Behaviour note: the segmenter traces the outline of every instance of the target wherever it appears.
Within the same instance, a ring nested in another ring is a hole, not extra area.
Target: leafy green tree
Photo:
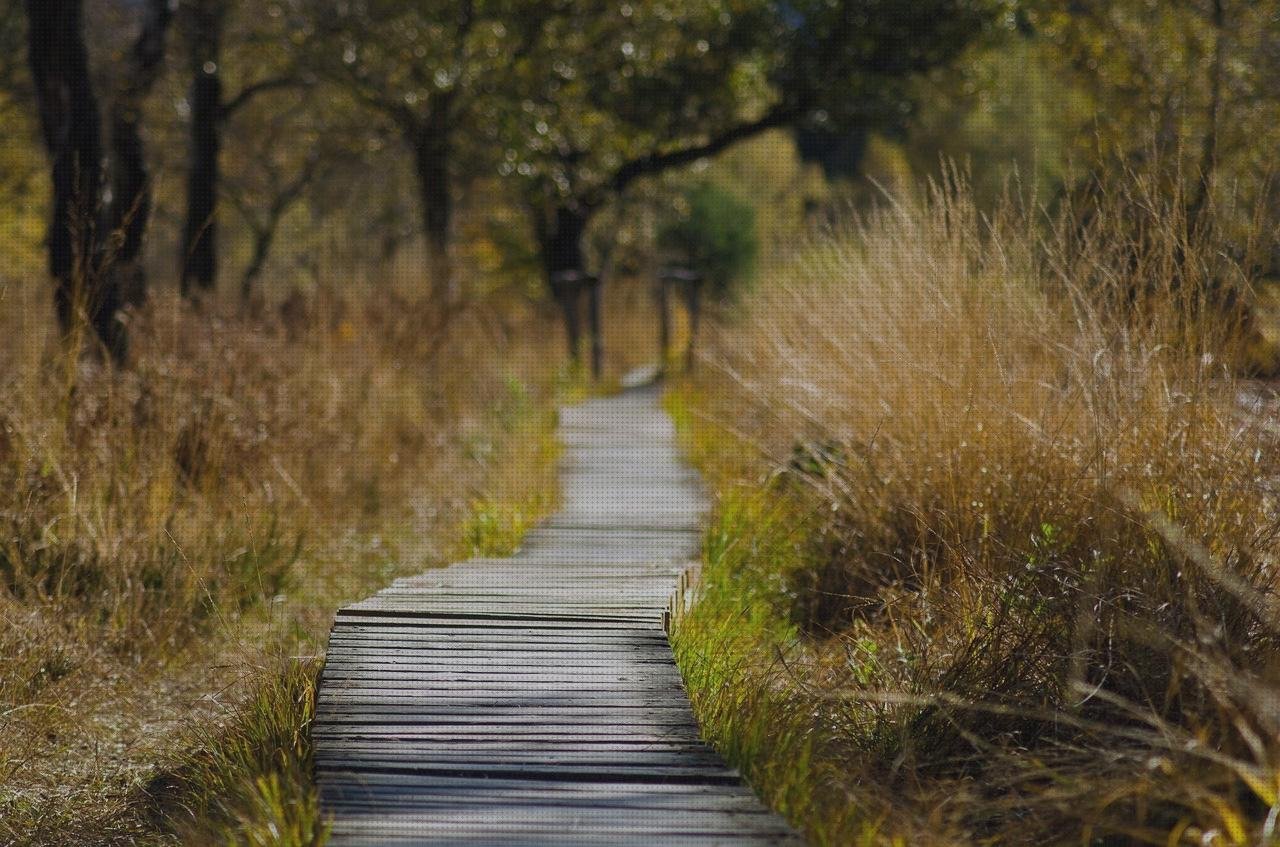
[[[399,0],[366,0],[354,4],[316,0],[298,5],[310,19],[310,62],[328,81],[348,91],[355,101],[388,123],[400,135],[414,162],[423,231],[429,255],[431,286],[436,298],[444,303],[456,299],[449,247],[453,232],[457,191],[466,185],[469,176],[485,169],[488,149],[472,142],[482,134],[479,128],[494,93],[512,86],[516,67],[541,33],[544,20],[556,13],[558,4],[515,0],[458,0],[454,2],[403,2]]]
[[[1050,51],[1063,85],[1075,87],[1092,105],[1088,124],[1075,133],[1080,159],[1097,166],[1137,167],[1153,155],[1163,162],[1177,164],[1187,184],[1187,220],[1194,224],[1219,191],[1260,193],[1271,165],[1255,151],[1280,145],[1280,91],[1274,83],[1280,66],[1280,5],[1273,0],[1195,0],[1156,4],[1133,0],[1076,3],[1068,7],[1043,0],[1022,3],[1026,32]]]
[[[586,274],[583,238],[596,212],[639,179],[701,160],[768,130],[811,122],[825,125],[882,120],[898,108],[911,76],[948,61],[992,21],[999,4],[982,0],[807,0],[786,4],[752,0],[694,0],[674,6],[656,2],[629,2],[588,14],[586,8],[551,22],[553,32],[531,54],[526,90],[505,124],[504,171],[525,179],[547,281],[563,315],[571,352],[578,355],[582,293],[597,299],[600,275]],[[598,340],[601,327],[592,320],[591,333]]]
[[[753,207],[711,181],[701,181],[684,191],[676,214],[659,229],[658,243],[668,259],[677,263],[684,272],[668,273],[662,283],[677,282],[683,288],[689,319],[689,335],[686,356],[687,366],[692,367],[704,296],[723,302],[732,297],[735,287],[749,276],[759,251]]]

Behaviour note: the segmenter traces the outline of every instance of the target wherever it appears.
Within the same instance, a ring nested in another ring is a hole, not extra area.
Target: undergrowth
[[[768,798],[822,844],[1280,844],[1280,676],[1275,565],[1280,535],[1274,488],[1280,461],[1270,389],[1239,378],[1257,353],[1248,246],[1225,243],[1205,221],[1187,221],[1176,185],[1136,177],[1051,221],[1009,209],[983,218],[956,184],[855,220],[770,272],[744,314],[717,329],[698,376],[668,399],[695,456],[721,496],[708,541],[703,597],[676,634],[679,657],[707,732]]]
[[[68,355],[53,340],[46,291],[33,288],[10,290],[5,316],[5,342],[0,345],[0,792],[0,844],[317,843],[322,833],[306,763],[312,664],[290,665],[280,657],[319,654],[335,608],[381,588],[392,578],[446,562],[481,518],[473,503],[531,521],[554,485],[549,406],[558,378],[537,345],[555,342],[521,328],[536,316],[479,304],[440,329],[429,305],[383,288],[349,288],[340,295],[323,287],[263,317],[245,317],[209,304],[197,311],[162,293],[131,318],[132,356],[127,369],[105,368],[91,356]]]

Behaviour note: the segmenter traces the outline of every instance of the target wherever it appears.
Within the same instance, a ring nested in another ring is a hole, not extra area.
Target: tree
[[[389,197],[379,195],[374,189],[387,173],[377,165],[369,148],[380,147],[382,140],[370,135],[364,116],[329,90],[309,86],[299,98],[283,107],[267,100],[247,107],[240,118],[240,142],[230,153],[223,193],[248,227],[251,254],[241,276],[240,295],[244,305],[255,305],[261,296],[260,281],[278,232],[287,215],[308,200],[306,206],[312,225],[335,208],[346,211],[355,242],[386,234],[375,226],[387,223],[368,213],[369,209],[399,211]]]
[[[712,182],[702,181],[684,191],[676,214],[664,223],[658,235],[659,246],[669,258],[678,262],[681,267],[668,269],[663,283],[676,283],[683,289],[689,320],[689,334],[686,352],[686,368],[692,368],[704,297],[708,295],[719,302],[729,299],[736,284],[744,280],[750,272],[759,249],[753,208]]]
[[[119,362],[126,354],[126,332],[116,315],[122,303],[120,293],[109,277],[99,273],[99,230],[97,224],[102,174],[101,120],[90,74],[88,55],[83,36],[83,10],[80,0],[26,0],[28,27],[28,59],[38,106],[43,139],[51,160],[52,205],[47,241],[50,274],[55,282],[55,304],[61,331],[69,335],[82,320],[91,328],[109,355]]]
[[[144,236],[150,217],[152,203],[150,178],[146,163],[141,126],[143,105],[161,70],[165,53],[167,33],[173,14],[168,0],[146,0],[142,10],[137,37],[129,54],[122,88],[112,99],[109,108],[110,168],[112,184],[112,199],[107,211],[109,230],[115,239],[110,251],[109,266],[103,270],[114,278],[109,284],[121,292],[122,302],[137,305],[145,298],[146,287],[140,260]]]
[[[20,10],[24,0],[0,0],[0,89],[8,93],[21,92],[22,96],[27,94],[24,77],[21,73],[24,54],[23,46],[26,40],[23,15]]]
[[[140,303],[146,294],[140,258],[151,209],[151,189],[141,128],[143,105],[162,68],[168,27],[173,14],[167,0],[147,0],[129,16],[137,31],[124,60],[120,80],[108,98],[108,142],[104,159],[101,121],[84,39],[84,11],[80,2],[38,3],[28,0],[29,62],[46,145],[52,158],[53,206],[48,238],[50,271],[56,282],[55,300],[60,326],[67,334],[82,316],[113,360],[123,361],[127,347],[126,331],[118,313],[123,306]],[[108,194],[103,189],[108,178],[112,187]]]
[[[217,211],[221,177],[222,136],[228,122],[261,93],[304,86],[309,82],[293,65],[288,34],[261,24],[254,40],[263,44],[278,65],[281,54],[285,57],[283,71],[263,61],[276,71],[244,84],[232,97],[224,98],[223,68],[225,40],[232,7],[226,0],[182,0],[180,15],[192,82],[188,99],[190,127],[190,140],[187,176],[187,205],[181,245],[181,265],[180,286],[184,295],[210,291],[216,283],[218,263],[218,226]]]
[[[318,2],[310,7],[315,26],[311,61],[328,79],[351,93],[355,100],[389,123],[400,136],[413,161],[433,299],[445,305],[456,299],[450,251],[457,189],[484,166],[478,161],[488,152],[478,145],[464,143],[469,136],[477,136],[483,101],[509,85],[512,71],[540,34],[544,20],[554,13],[553,4],[512,0],[464,0],[442,3],[405,3],[398,0],[369,0],[359,3]]]
[[[250,230],[252,241],[251,257],[241,276],[240,295],[243,304],[250,304],[259,294],[259,282],[281,221],[285,215],[303,196],[306,189],[315,178],[322,163],[321,156],[309,153],[291,175],[284,175],[279,168],[269,167],[266,180],[269,184],[266,203],[255,203],[246,198],[245,192],[228,185],[231,202],[241,214]]]
[[[1276,3],[1233,0],[1189,0],[1180,3],[1152,4],[1134,0],[1119,0],[1110,3],[1081,2],[1068,12],[1052,2],[1025,2],[1028,32],[1046,47],[1058,65],[1059,82],[1078,88],[1091,102],[1089,133],[1071,129],[1090,144],[1077,152],[1090,164],[1106,165],[1109,158],[1131,166],[1153,152],[1166,162],[1177,162],[1190,178],[1189,206],[1194,210],[1209,202],[1215,177],[1225,170],[1233,176],[1250,176],[1239,187],[1262,185],[1253,170],[1265,166],[1251,153],[1264,137],[1274,139],[1280,102],[1274,82],[1276,44]]]
[[[207,291],[214,287],[217,268],[217,220],[216,216],[222,124],[224,115],[220,61],[228,8],[221,0],[186,0],[182,7],[184,40],[186,44],[191,80],[189,99],[190,141],[186,189],[187,205],[181,248],[180,288],[184,295],[191,295],[196,288]]]
[[[507,127],[507,171],[526,178],[548,286],[561,309],[572,356],[579,353],[581,282],[598,285],[585,271],[584,236],[596,212],[639,179],[696,162],[768,130],[811,122],[818,125],[873,123],[902,108],[911,76],[950,60],[993,18],[997,4],[980,0],[841,0],[810,0],[791,4],[703,0],[678,5],[640,2],[566,16],[574,26],[561,28],[539,46],[538,66],[548,71],[524,75],[532,82]],[[599,320],[592,319],[591,336],[599,338]]]
[[[708,127],[733,126],[753,85],[763,83],[746,65],[765,48],[770,37],[762,4],[723,3],[711,0],[676,5],[644,2],[596,9],[583,0],[568,15],[548,21],[546,35],[531,52],[512,102],[498,123],[505,149],[501,172],[523,181],[546,284],[561,313],[571,358],[580,356],[584,296],[593,350],[600,350],[599,289],[608,273],[588,274],[585,238],[593,218],[605,204],[641,175],[658,172],[669,165],[656,161],[657,152],[675,142],[696,140]],[[593,353],[593,370],[597,370],[600,356]]]

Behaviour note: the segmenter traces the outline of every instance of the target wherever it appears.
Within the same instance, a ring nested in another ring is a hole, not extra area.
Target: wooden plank
[[[479,602],[444,605],[433,604],[425,610],[420,603],[372,599],[347,608],[361,614],[390,617],[443,619],[447,618],[529,620],[547,621],[551,620],[614,623],[644,622],[654,619],[655,613],[641,608],[630,612],[626,607],[614,608],[593,608],[588,606],[560,605],[526,605]]]
[[[419,703],[404,706],[367,702],[355,704],[326,703],[317,705],[317,713],[323,715],[323,720],[335,723],[416,723],[424,725],[434,724],[499,723],[518,725],[528,722],[554,725],[561,722],[581,726],[628,722],[639,726],[670,724],[697,724],[682,704],[632,707],[610,705],[593,707],[582,705],[542,707],[487,708],[473,707],[460,711],[456,706]]]
[[[630,836],[618,834],[606,835],[560,832],[548,834],[526,833],[516,841],[502,835],[464,834],[447,832],[434,834],[389,834],[365,835],[340,831],[331,837],[329,843],[335,847],[398,847],[402,845],[422,847],[511,847],[514,843],[524,847],[653,847],[655,836]],[[696,835],[687,834],[678,836],[678,843],[683,847],[749,847],[803,842],[782,841],[775,835]]]
[[[406,809],[391,815],[361,806],[350,808],[334,829],[335,834],[346,827],[364,834],[405,832],[422,835],[438,832],[459,835],[472,832],[520,837],[531,833],[550,834],[567,831],[581,834],[662,836],[669,835],[763,833],[785,835],[786,827],[771,816],[745,814],[741,812],[712,810],[702,811],[691,810],[671,811],[657,816],[649,810],[596,808],[499,806],[495,805],[453,809],[449,815],[414,814]]]
[[[378,619],[369,621],[350,618],[338,618],[332,631],[337,634],[366,634],[384,638],[437,639],[447,638],[458,641],[518,640],[552,643],[558,640],[568,643],[588,643],[605,645],[614,643],[641,644],[665,643],[665,634],[649,626],[637,627],[613,626],[603,627],[584,627],[562,624],[553,626],[547,621],[545,626],[535,627],[502,621],[493,622],[489,627],[476,626],[465,621],[395,620]]]
[[[429,714],[430,709],[465,711],[469,714],[501,714],[522,709],[544,713],[563,712],[566,708],[603,710],[610,709],[672,709],[688,704],[683,690],[672,691],[660,686],[616,690],[605,685],[595,685],[576,692],[566,687],[550,688],[534,693],[523,691],[519,685],[500,687],[495,683],[488,683],[482,688],[469,688],[459,685],[448,687],[433,684],[422,688],[406,687],[403,682],[396,688],[377,683],[358,687],[349,680],[323,681],[320,701],[327,707],[349,711],[355,708],[415,708]]]
[[[326,663],[326,670],[338,674],[375,673],[383,671],[398,674],[424,674],[443,673],[519,675],[573,673],[583,672],[594,675],[608,675],[615,673],[655,675],[678,674],[675,664],[667,660],[635,661],[623,658],[557,658],[547,662],[536,655],[523,657],[518,654],[508,657],[498,654],[469,658],[464,654],[449,654],[428,661],[419,656],[391,656],[362,653],[332,660]]]
[[[515,791],[562,792],[577,795],[604,795],[618,797],[639,795],[724,796],[756,796],[740,784],[726,786],[692,783],[628,782],[589,782],[577,783],[561,780],[446,777],[432,775],[391,773],[343,770],[325,771],[321,779],[323,785],[341,784],[346,785],[388,786],[400,790],[425,790],[444,793],[484,790],[494,794]]]
[[[552,806],[534,814],[524,810],[517,810],[523,817],[517,820],[493,819],[491,809],[480,808],[473,819],[455,810],[448,816],[401,814],[393,816],[365,809],[352,810],[334,823],[334,836],[346,831],[366,835],[410,835],[418,838],[438,833],[457,839],[471,833],[513,838],[515,844],[523,844],[529,835],[586,834],[603,837],[627,836],[653,838],[680,838],[683,844],[686,836],[709,835],[724,837],[758,834],[785,836],[789,833],[784,825],[767,816],[749,817],[740,814],[711,812],[655,815],[645,809],[628,815],[625,810],[605,809],[591,815],[589,810],[558,809]]]
[[[429,743],[447,746],[453,743],[500,742],[547,744],[551,745],[580,742],[584,745],[617,743],[622,744],[652,744],[679,742],[705,749],[696,726],[639,729],[631,726],[621,728],[604,725],[575,727],[568,724],[548,726],[526,726],[490,723],[469,725],[407,726],[400,724],[370,725],[329,724],[312,730],[314,737],[338,741],[390,739],[418,744]]]
[[[627,653],[547,651],[454,650],[425,651],[390,648],[372,649],[361,648],[341,652],[326,662],[326,667],[339,669],[382,668],[401,670],[431,670],[449,667],[469,669],[479,667],[495,669],[532,669],[553,670],[563,668],[590,668],[602,670],[623,668],[658,671],[663,668],[675,668],[671,658],[639,652]]]
[[[664,678],[679,675],[674,663],[580,660],[571,664],[561,661],[538,663],[534,661],[438,661],[433,663],[420,661],[390,662],[383,658],[364,655],[343,661],[326,662],[325,672],[344,677],[371,675],[387,678],[433,679],[438,677],[480,682],[491,678],[496,681],[507,681],[513,678],[545,679],[551,681],[564,677],[570,682],[577,678],[602,676],[621,681],[634,678]]]
[[[486,791],[483,785],[458,791],[444,792],[429,788],[427,793],[409,792],[394,788],[336,787],[323,789],[321,796],[324,803],[364,811],[386,810],[393,814],[415,811],[427,817],[451,820],[458,811],[492,813],[497,806],[509,809],[519,818],[542,809],[549,813],[568,810],[607,815],[613,820],[621,812],[631,812],[652,819],[655,812],[674,815],[730,814],[752,816],[747,823],[753,829],[762,826],[772,831],[784,825],[752,795],[742,796],[721,793],[729,786],[703,786],[718,792],[701,794],[665,794],[631,790],[621,793],[602,794],[530,792],[523,793]]]
[[[657,741],[609,739],[575,741],[571,739],[544,741],[525,739],[463,738],[448,742],[419,741],[394,737],[325,737],[323,745],[317,744],[317,761],[348,758],[353,766],[361,756],[377,756],[380,763],[400,761],[423,762],[435,765],[443,763],[474,763],[489,767],[507,767],[514,763],[524,763],[535,767],[572,766],[584,764],[609,766],[623,772],[632,768],[644,768],[654,765],[687,767],[704,766],[709,769],[725,769],[720,757],[698,741],[661,740]]]
[[[511,847],[514,843],[524,847],[654,847],[654,836],[640,836],[584,834],[565,832],[546,834],[529,833],[521,836],[518,841],[499,835],[437,833],[439,834],[394,834],[364,835],[339,831],[328,842],[335,847],[399,847],[406,844],[416,847]],[[687,835],[677,836],[680,847],[749,847],[801,842],[785,842],[772,835]]]
[[[659,636],[648,623],[620,624],[616,622],[578,621],[562,621],[546,619],[506,620],[487,617],[483,619],[469,619],[465,616],[451,616],[434,619],[427,614],[415,617],[402,617],[391,619],[382,615],[364,613],[358,610],[342,609],[335,617],[335,625],[345,627],[365,626],[379,628],[386,632],[395,632],[397,627],[410,633],[415,630],[426,632],[448,631],[457,635],[478,634],[498,635],[515,634],[532,634],[537,636],[574,635],[581,637],[606,637]]]
[[[555,657],[585,657],[592,656],[646,659],[657,657],[669,662],[671,653],[658,642],[638,643],[616,640],[612,643],[589,639],[488,639],[420,638],[404,641],[380,633],[358,634],[335,632],[330,637],[329,646],[340,646],[343,650],[387,651],[391,655],[409,655],[428,657],[445,653],[459,653]],[[330,649],[330,653],[342,652]]]
[[[344,751],[332,757],[317,757],[314,764],[318,772],[328,769],[363,770],[371,772],[468,776],[472,777],[558,779],[574,782],[653,782],[657,783],[690,782],[709,785],[718,784],[736,785],[741,781],[737,772],[727,767],[701,766],[697,763],[681,764],[670,759],[663,761],[633,761],[615,754],[597,761],[565,761],[549,763],[534,755],[522,760],[517,758],[456,760],[438,758],[426,759],[420,755],[395,757],[382,750],[372,750],[363,756],[353,751]]]

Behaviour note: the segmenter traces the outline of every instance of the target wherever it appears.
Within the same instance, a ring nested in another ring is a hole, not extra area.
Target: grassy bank
[[[212,305],[199,313],[161,294],[133,323],[133,362],[127,371],[107,371],[85,357],[67,357],[49,337],[47,290],[35,286],[4,289],[5,342],[0,351],[0,697],[0,843],[310,843],[319,835],[309,783],[305,730],[315,674],[317,656],[336,606],[369,594],[395,577],[442,563],[470,544],[493,545],[545,507],[554,482],[551,400],[558,382],[538,333],[519,331],[529,316],[472,309],[437,334],[431,309],[381,289],[299,297],[264,317],[246,318]]]
[[[677,633],[677,653],[707,732],[768,798],[822,844],[1254,844],[1275,842],[1280,808],[1280,691],[1275,560],[1280,548],[1274,485],[1280,461],[1266,386],[1240,380],[1262,343],[1249,301],[1247,262],[1202,224],[1190,225],[1168,186],[1137,181],[1053,223],[1010,213],[987,220],[954,187],[846,224],[768,272],[742,313],[714,331],[699,375],[669,396],[692,454],[720,496],[708,541],[702,600]]]

